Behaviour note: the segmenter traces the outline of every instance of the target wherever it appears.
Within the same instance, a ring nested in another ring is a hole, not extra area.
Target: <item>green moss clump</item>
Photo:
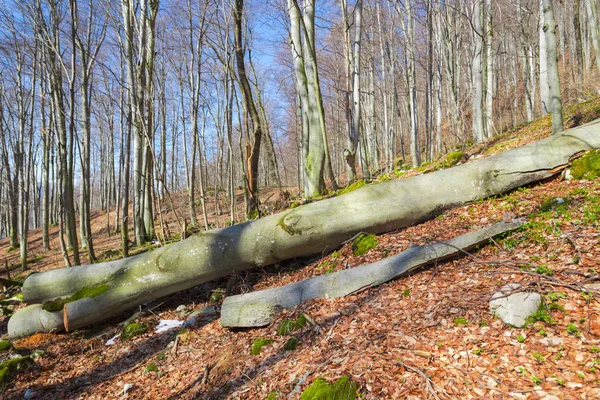
[[[5,361],[0,364],[0,385],[4,385],[12,376],[21,371],[29,367],[34,364],[34,361],[28,356],[24,357],[20,357],[9,359]]]
[[[288,339],[284,346],[284,349],[287,351],[291,351],[295,350],[300,341],[300,340],[294,337]]]
[[[283,336],[288,335],[304,327],[308,324],[309,320],[302,312],[295,320],[285,319],[281,321],[277,329],[277,335]]]
[[[580,158],[574,161],[571,166],[571,171],[574,179],[588,179],[590,180],[600,177],[600,150],[596,150],[594,151],[590,151]]]
[[[285,319],[280,322],[280,323],[277,329],[277,334],[281,336],[284,336],[292,333],[295,329],[295,321],[293,320]]]
[[[353,400],[356,398],[357,384],[353,382],[346,376],[343,376],[332,384],[327,383],[323,378],[317,378],[308,388],[304,390],[301,396],[301,400]]]
[[[392,179],[389,173],[385,173],[381,175],[377,178],[378,183],[379,182],[384,182],[392,180]]]
[[[154,362],[153,362],[144,368],[144,373],[155,372],[159,372],[158,368]]]
[[[120,340],[125,341],[129,341],[135,336],[143,334],[147,332],[147,328],[144,324],[138,323],[132,323],[124,326],[120,336]]]
[[[257,209],[253,209],[247,213],[247,220],[254,220],[259,218],[259,213]]]
[[[225,292],[223,289],[217,289],[211,293],[210,300],[210,302],[214,304],[219,302],[224,298]]]
[[[337,194],[340,195],[346,194],[356,190],[366,185],[365,181],[361,179],[356,181],[349,185],[345,188],[338,191]]]
[[[300,313],[296,319],[295,322],[295,327],[294,325],[295,330],[298,330],[306,326],[308,322],[308,318],[302,313]]]
[[[565,207],[570,203],[570,199],[566,198],[556,197],[552,197],[545,200],[541,203],[540,208],[542,212],[546,212],[559,207]]]
[[[46,311],[53,312],[62,311],[65,304],[71,302],[79,300],[85,298],[91,298],[96,297],[106,292],[110,287],[105,284],[92,287],[86,286],[77,291],[76,293],[71,296],[67,298],[60,298],[48,301],[44,303],[42,308]]]
[[[464,152],[460,151],[456,151],[448,154],[446,156],[441,164],[442,168],[447,168],[455,165],[461,160],[464,155]]]
[[[0,343],[0,351],[4,351],[9,350],[13,347],[10,341],[8,340],[1,340]]]
[[[255,340],[253,344],[252,343],[251,354],[254,355],[259,355],[263,346],[267,345],[273,342],[273,340],[271,339],[264,339],[260,338],[256,340]]]
[[[269,393],[269,395],[264,399],[267,400],[276,400],[278,397],[278,393],[275,391],[273,391]]]
[[[368,252],[371,249],[377,246],[378,242],[376,236],[372,234],[367,234],[361,233],[354,241],[352,245],[352,249],[355,256],[361,256]]]

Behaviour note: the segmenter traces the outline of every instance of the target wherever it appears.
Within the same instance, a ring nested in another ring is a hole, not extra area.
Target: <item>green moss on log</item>
[[[593,151],[587,152],[584,156],[574,161],[571,166],[571,171],[574,179],[594,179],[600,177],[600,149]]]
[[[70,297],[66,298],[60,298],[48,301],[44,303],[42,308],[46,311],[51,312],[55,312],[63,310],[64,305],[67,303],[79,300],[85,298],[91,298],[96,297],[106,292],[110,287],[105,284],[92,287],[87,286],[82,288]]]
[[[256,340],[255,340],[252,345],[251,352],[252,355],[259,355],[263,346],[267,345],[273,342],[273,340],[271,339],[264,339],[260,338]]]
[[[358,189],[366,185],[366,182],[363,180],[357,180],[343,189],[340,189],[336,194],[341,195],[349,193]]]
[[[24,357],[20,357],[9,359],[5,361],[0,364],[0,385],[6,384],[11,377],[15,375],[19,372],[28,368],[35,363],[34,362],[31,357],[28,356]]]
[[[303,233],[302,231],[294,227],[302,217],[297,214],[293,213],[289,213],[281,218],[277,226],[279,226],[287,233],[292,236]]]
[[[448,154],[446,156],[441,164],[442,169],[443,168],[448,168],[457,164],[461,160],[464,155],[464,152],[460,151],[456,151]]]
[[[343,376],[332,384],[330,384],[322,378],[317,378],[308,388],[304,390],[301,396],[301,400],[353,400],[356,398],[357,384],[353,382],[346,376]]]
[[[372,234],[368,234],[361,233],[354,241],[352,245],[352,249],[355,256],[361,256],[368,252],[371,249],[377,246],[378,242],[376,236]]]
[[[124,326],[123,330],[120,336],[120,340],[127,341],[131,340],[134,336],[137,336],[143,334],[147,332],[147,328],[148,327],[143,324],[139,323],[131,323],[133,324],[128,324]]]

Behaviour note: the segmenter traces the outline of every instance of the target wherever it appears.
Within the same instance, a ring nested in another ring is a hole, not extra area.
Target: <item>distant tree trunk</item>
[[[483,33],[481,19],[482,10],[481,5],[483,0],[475,0],[473,11],[473,30],[472,34],[473,42],[473,61],[471,66],[472,72],[472,125],[473,137],[476,142],[481,142],[485,139],[484,131],[483,98],[484,94],[483,65]]]
[[[580,16],[581,16],[581,0],[574,0],[573,7],[573,24],[575,47],[575,59],[576,67],[575,65],[576,74],[575,78],[576,82],[577,98],[579,102],[584,97],[582,96],[584,80],[583,70],[584,66],[583,51]]]
[[[485,127],[485,137],[490,138],[494,135],[493,114],[494,79],[495,72],[494,67],[493,40],[494,35],[493,30],[492,5],[491,0],[485,0],[485,58],[486,62],[485,69],[485,75],[486,79],[485,84]]]
[[[600,43],[599,36],[597,19],[596,4],[595,0],[586,0],[586,5],[590,34],[594,51],[596,63],[596,67],[600,72]]]
[[[563,126],[562,103],[560,84],[560,80],[558,68],[558,59],[556,41],[556,28],[552,0],[543,0],[543,28],[546,44],[546,51],[545,55],[540,48],[540,58],[546,56],[548,72],[549,103],[552,116],[552,133],[555,134],[562,132],[564,130]]]
[[[361,108],[360,93],[360,69],[361,47],[362,23],[362,0],[357,0],[353,11],[354,19],[354,39],[351,44],[350,37],[350,23],[348,13],[348,5],[347,0],[339,0],[343,21],[345,41],[345,52],[346,86],[345,101],[346,119],[348,143],[347,147],[344,151],[348,174],[348,179],[350,183],[356,179],[356,154],[360,137]],[[350,106],[350,92],[352,92],[352,106]]]
[[[413,0],[407,0],[406,6],[408,29],[407,33],[408,37],[408,74],[409,106],[411,128],[410,143],[412,162],[415,167],[421,164],[421,157],[419,145],[419,130],[417,104],[416,83],[416,74],[415,37],[413,17]]]
[[[547,40],[544,31],[544,11],[543,0],[539,0],[540,7],[539,22],[538,30],[539,34],[539,70],[540,92],[540,101],[543,116],[551,112],[550,95],[548,83],[548,63],[546,55],[547,53]]]
[[[234,17],[235,31],[235,50],[238,78],[244,101],[244,106],[250,117],[250,121],[252,126],[252,144],[250,148],[248,175],[248,179],[250,196],[248,206],[247,213],[253,210],[258,210],[259,202],[258,198],[259,182],[259,164],[261,145],[263,134],[262,124],[253,98],[252,91],[247,75],[245,65],[245,46],[243,42],[243,28],[244,0],[235,0]]]
[[[517,0],[516,5],[516,11],[519,41],[519,51],[518,53],[523,62],[522,69],[522,76],[524,88],[526,116],[528,122],[532,121],[534,117],[534,113],[535,105],[532,96],[532,87],[533,83],[531,77],[531,70],[533,61],[530,56],[529,49],[529,44],[527,41],[526,32],[526,28],[521,5],[521,0]]]
[[[302,16],[297,0],[288,0],[288,11],[290,19],[291,48],[294,65],[294,72],[296,80],[296,88],[300,100],[303,128],[303,153],[306,182],[304,189],[304,196],[309,197],[318,195],[325,189],[324,178],[327,160],[326,149],[327,145],[325,127],[324,112],[318,74],[316,56],[314,26],[314,0],[307,0],[304,4],[304,15]]]

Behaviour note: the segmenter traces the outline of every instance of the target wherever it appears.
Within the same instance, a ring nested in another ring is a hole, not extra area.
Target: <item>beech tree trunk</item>
[[[457,205],[507,192],[515,188],[552,177],[568,166],[572,159],[587,150],[600,148],[600,122],[595,122],[504,153],[429,174],[366,186],[348,194],[305,205],[274,215],[230,227],[197,234],[183,241],[126,259],[100,264],[61,269],[30,275],[23,284],[24,301],[37,304],[17,311],[9,321],[8,330],[11,338],[58,329],[73,330],[102,321],[145,302],[233,273],[273,264],[287,259],[317,254],[334,249],[360,232],[381,233],[417,224]],[[95,297],[89,297],[66,303],[62,312],[54,313],[44,311],[40,304],[53,299],[70,296],[83,288],[96,288],[105,284],[104,292]]]

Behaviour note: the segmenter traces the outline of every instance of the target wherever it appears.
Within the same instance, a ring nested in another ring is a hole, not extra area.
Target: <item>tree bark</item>
[[[554,17],[554,13],[552,0],[543,0],[543,30],[546,42],[546,52],[545,54],[540,51],[540,57],[546,57],[547,61],[547,74],[549,93],[549,111],[552,116],[552,129],[553,135],[564,131],[563,125],[562,102],[559,73],[558,68],[558,58],[556,40],[556,25]]]
[[[484,95],[483,62],[483,47],[482,12],[482,0],[475,0],[473,12],[473,49],[472,76],[472,86],[473,90],[472,101],[472,121],[473,139],[477,142],[481,142],[485,139],[484,131],[485,127],[484,123],[483,102]]]
[[[372,263],[353,268],[319,276],[279,287],[228,297],[224,301],[221,310],[221,325],[228,328],[240,328],[267,326],[280,311],[294,307],[307,300],[319,298],[338,298],[378,285],[407,274],[434,261],[439,262],[455,256],[459,256],[479,245],[486,244],[490,238],[519,228],[523,224],[516,222],[502,222],[474,231],[445,242],[413,247],[391,257]]]
[[[360,232],[381,233],[417,224],[457,205],[507,192],[515,188],[552,177],[568,166],[572,158],[587,150],[600,148],[600,121],[540,141],[493,156],[429,174],[366,186],[348,194],[305,205],[274,215],[230,227],[197,234],[184,241],[127,259],[88,266],[54,270],[29,276],[23,286],[23,298],[30,303],[40,303],[57,298],[70,296],[82,288],[107,285],[107,290],[96,297],[77,300],[65,304],[62,324],[46,324],[49,314],[36,305],[17,311],[9,322],[9,334],[13,337],[57,329],[77,329],[109,318],[145,302],[233,273],[273,264],[287,259],[317,254],[337,247]]]

